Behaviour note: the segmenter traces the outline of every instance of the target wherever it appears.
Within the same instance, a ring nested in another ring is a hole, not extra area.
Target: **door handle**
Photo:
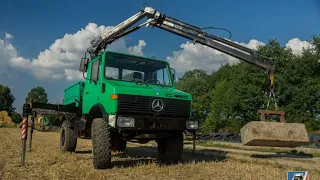
[[[105,83],[102,83],[102,93],[106,92],[105,91]]]
[[[89,92],[86,92],[86,94],[89,94]]]

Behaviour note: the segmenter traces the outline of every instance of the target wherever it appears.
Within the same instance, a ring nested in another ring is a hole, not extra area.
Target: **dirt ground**
[[[63,153],[59,151],[59,133],[51,132],[43,132],[35,131],[33,139],[32,152],[27,152],[26,161],[26,166],[20,167],[21,157],[21,133],[20,129],[14,128],[0,128],[0,179],[225,179],[286,179],[287,171],[298,170],[305,170],[309,171],[309,179],[320,179],[320,162],[319,158],[310,158],[306,157],[300,158],[264,152],[251,151],[234,149],[218,148],[197,146],[196,156],[192,156],[191,145],[185,143],[185,151],[183,156],[183,160],[180,164],[167,166],[158,164],[155,143],[150,143],[146,145],[138,145],[130,143],[125,153],[121,153],[113,152],[112,158],[114,165],[113,169],[101,170],[95,170],[92,165],[91,140],[78,139],[77,149],[75,153]]]

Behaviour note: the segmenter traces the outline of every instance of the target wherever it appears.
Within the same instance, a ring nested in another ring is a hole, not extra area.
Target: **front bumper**
[[[118,129],[135,130],[166,130],[179,131],[183,131],[187,130],[190,131],[194,131],[198,129],[198,122],[194,123],[189,122],[191,121],[195,122],[195,120],[186,118],[181,118],[161,117],[140,116],[130,116],[126,115],[126,116],[115,115],[111,116],[109,114],[109,125],[113,127]],[[121,126],[121,122],[119,125],[119,118],[121,118],[122,117],[129,117],[133,119],[134,119],[134,123],[126,123],[131,125],[128,127]],[[192,125],[193,124],[193,128],[190,127],[190,124]]]

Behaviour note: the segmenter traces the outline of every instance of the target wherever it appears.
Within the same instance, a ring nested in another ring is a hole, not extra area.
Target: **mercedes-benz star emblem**
[[[155,99],[152,103],[152,109],[157,112],[159,112],[163,110],[164,105],[163,101],[159,99]]]

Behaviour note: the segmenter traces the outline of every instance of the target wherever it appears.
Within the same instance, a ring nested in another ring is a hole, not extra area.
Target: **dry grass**
[[[20,166],[21,143],[20,134],[20,129],[12,128],[0,128],[0,179],[286,179],[286,174],[288,170],[297,170],[296,168],[270,163],[263,162],[258,159],[247,159],[225,158],[223,152],[216,156],[201,156],[193,157],[188,153],[184,153],[184,162],[178,165],[162,166],[157,164],[155,148],[149,147],[132,146],[128,148],[127,152],[123,154],[113,153],[114,168],[106,170],[94,170],[92,164],[91,144],[90,140],[79,139],[76,153],[63,153],[59,151],[59,134],[51,132],[40,132],[36,131],[33,138],[33,150],[27,153],[26,164],[25,168]],[[310,179],[320,179],[320,172],[313,170],[309,170],[310,175]]]
[[[276,147],[272,147],[252,146],[244,146],[240,144],[230,143],[224,142],[204,141],[198,141],[197,144],[201,146],[211,147],[224,148],[238,149],[242,150],[246,150],[262,152],[281,153],[293,154],[298,155],[307,155],[309,154],[313,156],[314,157],[320,157],[320,153],[319,150],[310,148],[296,148]]]

